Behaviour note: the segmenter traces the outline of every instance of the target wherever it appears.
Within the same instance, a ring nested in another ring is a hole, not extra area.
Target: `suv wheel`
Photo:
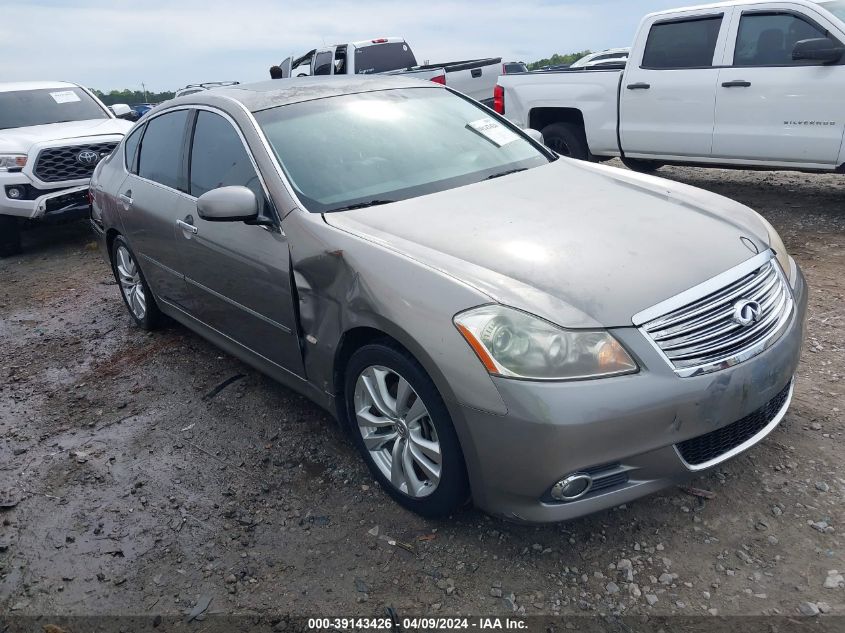
[[[416,360],[405,352],[385,344],[369,344],[355,352],[347,365],[344,397],[350,425],[355,442],[374,476],[388,493],[403,506],[425,517],[440,517],[452,513],[468,500],[469,490],[462,452],[448,412],[434,384]]]
[[[13,216],[0,215],[0,257],[8,257],[21,253],[20,226],[18,218]]]

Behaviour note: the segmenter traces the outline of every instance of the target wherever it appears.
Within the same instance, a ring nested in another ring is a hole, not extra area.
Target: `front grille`
[[[687,375],[712,371],[735,364],[761,352],[783,332],[794,304],[788,284],[776,261],[771,259],[761,267],[709,295],[644,324],[642,328],[679,373]],[[760,308],[757,320],[745,326],[736,319],[737,303],[743,300],[756,302]]]
[[[783,407],[789,395],[791,383],[765,405],[739,420],[731,424],[704,435],[683,442],[676,445],[681,457],[690,465],[699,465],[715,459],[748,440],[765,428],[776,416]]]
[[[99,143],[45,149],[40,151],[36,159],[33,174],[43,182],[60,182],[87,178],[91,176],[99,159],[109,154],[117,144],[116,142],[103,142]],[[98,159],[92,163],[80,162],[79,157],[80,153],[87,150],[97,154]]]

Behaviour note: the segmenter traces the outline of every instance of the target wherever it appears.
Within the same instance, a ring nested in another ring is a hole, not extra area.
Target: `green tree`
[[[566,54],[554,54],[549,58],[545,58],[528,64],[527,66],[529,70],[537,70],[543,67],[557,65],[570,64],[591,53],[593,51],[585,50],[584,51]]]
[[[149,102],[150,103],[159,103],[173,98],[175,93],[171,91],[155,92],[147,91],[145,99],[144,91],[127,89],[119,90],[112,90],[106,93],[96,89],[91,89],[93,93],[107,105],[113,105],[119,103],[133,104]]]

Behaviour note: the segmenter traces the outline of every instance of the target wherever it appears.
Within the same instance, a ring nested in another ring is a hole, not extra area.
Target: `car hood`
[[[16,128],[0,130],[0,151],[17,152],[27,152],[34,144],[42,142],[52,142],[70,139],[106,135],[124,135],[133,126],[131,122],[119,119],[96,119],[92,120],[77,121]]]
[[[633,315],[732,268],[768,248],[769,238],[765,223],[752,210],[732,200],[685,185],[606,166],[562,159],[545,166],[484,182],[387,205],[351,211],[325,214],[326,223],[405,254],[480,290],[498,302],[523,309],[566,327],[631,327]]]

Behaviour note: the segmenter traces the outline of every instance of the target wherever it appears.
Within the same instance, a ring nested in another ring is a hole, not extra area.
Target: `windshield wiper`
[[[376,199],[372,200],[353,204],[328,210],[326,213],[359,209],[388,204],[396,202],[395,200],[384,200]]]
[[[501,177],[509,175],[515,173],[527,170],[527,168],[518,168],[509,170],[494,174],[486,178],[487,180]]]

